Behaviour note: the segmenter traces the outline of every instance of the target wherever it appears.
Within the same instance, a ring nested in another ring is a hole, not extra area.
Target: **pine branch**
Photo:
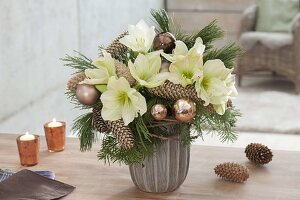
[[[112,163],[117,162],[127,164],[125,165],[136,163],[142,163],[147,156],[151,156],[154,152],[153,147],[151,146],[152,151],[151,152],[147,151],[144,150],[144,147],[141,147],[138,143],[134,148],[128,149],[124,148],[119,145],[117,141],[113,136],[109,135],[105,135],[104,139],[103,140],[101,148],[97,155],[99,160],[104,160],[105,163]]]
[[[197,38],[199,37],[203,40],[203,44],[206,46],[206,50],[212,48],[212,42],[223,37],[224,35],[224,31],[217,25],[217,21],[215,20],[211,22],[206,26],[198,32],[193,34],[187,38],[186,43],[189,48],[191,48],[194,44]]]
[[[154,19],[153,21],[157,24],[157,28],[156,26],[158,32],[170,32],[170,19],[167,13],[164,9],[154,10],[156,9],[151,9],[150,13]]]
[[[80,150],[83,151],[91,150],[93,142],[96,142],[97,140],[97,133],[94,131],[92,123],[93,115],[93,113],[86,113],[88,114],[84,114],[75,119],[72,127],[72,131],[74,131],[78,136],[80,140]]]
[[[96,68],[92,63],[92,60],[88,58],[79,52],[75,51],[78,55],[79,56],[74,56],[66,55],[66,57],[65,58],[61,58],[62,61],[65,62],[64,66],[67,66],[72,68],[76,70],[75,74],[76,73],[79,73],[84,71],[86,69],[93,68],[91,69]]]
[[[241,54],[241,50],[239,46],[234,43],[232,43],[220,49],[213,49],[207,52],[204,56],[203,61],[206,62],[207,60],[218,59],[222,60],[227,68],[231,68],[230,69],[234,67],[234,61],[238,55],[239,56]]]
[[[204,128],[205,129],[209,131],[209,133],[217,133],[220,138],[221,142],[235,141],[237,138],[237,134],[235,130],[235,124],[237,120],[237,117],[241,117],[241,113],[233,107],[227,109],[225,113],[222,115],[220,115],[216,113],[205,112],[202,107],[198,107],[197,110],[197,114],[194,121],[193,122],[193,128],[197,131],[202,132]]]

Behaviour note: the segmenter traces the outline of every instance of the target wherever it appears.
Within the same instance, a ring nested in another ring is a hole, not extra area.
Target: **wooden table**
[[[50,153],[46,151],[45,139],[41,136],[41,144],[40,163],[36,166],[27,168],[31,170],[51,170],[55,172],[57,180],[76,186],[75,191],[63,199],[68,200],[98,200],[102,199],[113,200],[140,199],[151,199],[206,200],[215,200],[219,199],[226,200],[300,200],[300,152],[274,151],[274,157],[272,162],[266,166],[258,167],[253,165],[247,161],[242,149],[236,148],[226,148],[202,146],[192,146],[190,170],[185,182],[176,192],[161,194],[152,194],[142,192],[135,188],[131,180],[128,167],[115,164],[111,166],[105,165],[102,161],[98,161],[96,157],[98,144],[94,145],[93,151],[82,153],[79,150],[78,140],[73,138],[68,138],[66,148],[64,152],[56,153]],[[233,161],[245,164],[250,170],[250,177],[246,183],[242,184],[228,182],[218,179],[214,173],[213,169],[216,164],[226,161]],[[0,168],[17,170],[25,168],[20,166],[16,144],[16,135],[0,134]]]

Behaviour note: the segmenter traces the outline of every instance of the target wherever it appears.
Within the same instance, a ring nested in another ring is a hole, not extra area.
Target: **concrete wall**
[[[181,25],[184,30],[189,33],[199,30],[210,22],[216,19],[218,23],[226,32],[226,34],[223,40],[217,41],[216,46],[223,46],[229,42],[237,40],[237,35],[240,24],[241,16],[244,10],[250,5],[254,4],[255,0],[183,0],[167,0],[167,9],[170,16],[173,16],[175,22]]]
[[[64,94],[66,82],[72,72],[64,67],[59,59],[67,53],[72,54],[72,50],[78,50],[92,58],[96,58],[98,44],[106,45],[130,24],[135,24],[141,17],[149,21],[149,8],[161,8],[164,0],[50,0],[0,0],[0,6],[0,120],[0,133],[17,133],[27,131],[43,134],[43,123],[54,117],[65,121],[70,125],[72,121],[80,112],[72,109]]]

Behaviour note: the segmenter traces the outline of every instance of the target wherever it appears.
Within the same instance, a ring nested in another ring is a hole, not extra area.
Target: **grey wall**
[[[64,94],[66,82],[72,71],[64,67],[59,59],[67,53],[72,54],[75,49],[92,58],[96,58],[98,44],[106,45],[130,24],[135,24],[141,17],[150,22],[149,13],[150,8],[161,8],[164,0],[40,0],[0,0],[0,108],[0,133],[12,132],[17,133],[27,131],[43,134],[43,123],[53,117],[64,120],[70,125],[72,121],[80,112],[72,109]]]

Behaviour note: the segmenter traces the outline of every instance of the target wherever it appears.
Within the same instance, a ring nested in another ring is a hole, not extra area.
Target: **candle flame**
[[[52,122],[57,122],[56,118],[53,118]]]
[[[25,135],[29,135],[29,132],[27,131],[26,130]]]

